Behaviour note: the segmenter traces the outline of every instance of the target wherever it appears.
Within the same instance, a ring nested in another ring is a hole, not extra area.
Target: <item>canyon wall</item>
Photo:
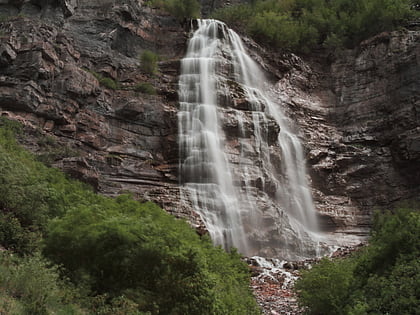
[[[187,205],[180,202],[178,183],[178,158],[177,129],[179,61],[185,52],[189,31],[167,13],[145,5],[142,1],[82,0],[20,1],[0,0],[0,115],[23,122],[26,131],[22,143],[50,164],[64,170],[72,176],[89,183],[99,192],[109,195],[130,191],[139,199],[153,200],[169,212],[187,219],[200,230],[205,231],[198,215]],[[353,50],[338,52],[334,58],[320,58],[316,53],[304,59],[291,55],[281,55],[258,46],[250,40],[246,41],[255,58],[270,75],[272,97],[284,105],[289,116],[293,118],[305,146],[314,199],[325,230],[341,235],[366,235],[372,211],[377,208],[391,206],[396,202],[418,198],[420,191],[420,135],[418,90],[420,73],[419,62],[419,30],[412,29],[376,35]],[[159,73],[153,76],[142,70],[139,57],[146,48],[160,55]],[[150,83],[156,88],[157,95],[142,94],[137,87],[142,83]],[[242,107],[240,91],[235,95],[234,85],[231,92],[238,107]],[[267,137],[275,140],[278,129],[273,125]],[[110,88],[109,80],[119,85],[117,89]],[[233,123],[226,115],[226,127]]]
[[[292,65],[288,65],[291,70],[278,81],[276,88],[279,96],[289,108],[289,114],[293,116],[300,126],[307,150],[308,168],[311,176],[317,208],[323,214],[328,215],[323,222],[335,230],[358,234],[369,226],[372,210],[388,208],[408,200],[418,200],[420,184],[420,109],[419,94],[420,72],[419,62],[420,58],[419,30],[407,30],[383,33],[363,42],[353,50],[338,52],[335,58],[328,63],[320,62],[313,55],[306,64],[298,58],[292,59]]]

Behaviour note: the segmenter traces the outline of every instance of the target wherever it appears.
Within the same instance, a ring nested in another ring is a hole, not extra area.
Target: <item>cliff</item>
[[[179,60],[185,53],[188,32],[172,17],[139,1],[86,0],[16,1],[0,0],[0,10],[3,16],[0,26],[0,115],[24,122],[26,133],[23,143],[41,157],[48,157],[48,162],[93,185],[97,191],[109,195],[130,191],[140,198],[154,201],[176,216],[187,218],[195,226],[203,228],[198,216],[190,207],[180,202],[178,183],[177,104],[177,87],[179,71]],[[419,31],[414,29],[382,34],[362,43],[357,49],[342,52],[327,63],[311,56],[305,61],[293,55],[280,55],[267,51],[248,40],[248,46],[262,57],[257,59],[272,75],[272,96],[284,104],[289,115],[295,120],[305,147],[316,206],[326,230],[340,234],[366,235],[373,209],[392,206],[396,202],[418,198],[420,190],[420,136],[418,86],[420,73],[419,62]],[[159,74],[151,75],[143,71],[138,57],[147,48],[160,55]],[[136,85],[147,81],[155,87],[157,96],[136,92]],[[117,90],[106,86],[101,78],[107,78],[118,85]],[[272,127],[271,134],[279,131]],[[241,95],[237,95],[239,108]]]
[[[288,106],[290,114],[299,122],[308,152],[307,157],[318,210],[329,217],[324,224],[334,223],[331,227],[337,231],[342,230],[346,233],[360,233],[369,226],[369,217],[375,209],[389,208],[398,203],[409,200],[418,200],[420,183],[419,153],[420,135],[418,86],[420,81],[419,56],[420,58],[419,30],[406,30],[382,33],[361,43],[357,48],[339,53],[334,61],[327,63],[321,63],[313,58],[306,64],[301,60],[297,60],[293,68],[277,84],[277,90]]]
[[[115,196],[123,191],[131,191],[141,198],[154,200],[167,209],[180,209],[172,204],[178,202],[177,193],[177,93],[176,89],[179,58],[183,56],[187,34],[172,17],[134,1],[114,5],[114,1],[52,1],[48,2],[26,1],[18,3],[8,4],[1,3],[1,11],[6,13],[1,24],[0,77],[1,86],[0,101],[1,115],[22,121],[27,127],[29,139],[25,142],[35,154],[44,154],[61,148],[65,152],[52,157],[52,163],[74,176],[90,183],[100,192]],[[153,76],[141,70],[139,56],[146,48],[158,53],[164,61],[159,62],[159,75]],[[134,91],[137,84],[145,82],[152,84],[157,90],[157,95],[149,95]],[[50,135],[56,144],[52,148],[39,145],[42,141],[33,138],[38,134]],[[114,90],[100,84],[95,75],[116,82],[120,87]]]

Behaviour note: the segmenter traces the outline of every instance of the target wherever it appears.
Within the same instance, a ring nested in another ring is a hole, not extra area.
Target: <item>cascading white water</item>
[[[317,242],[312,240],[317,228],[315,211],[306,177],[304,155],[298,137],[292,132],[288,122],[279,105],[272,102],[264,90],[265,75],[247,53],[239,36],[220,21],[212,20],[197,20],[197,28],[189,42],[187,53],[181,64],[181,73],[179,83],[180,110],[179,115],[179,133],[181,196],[200,214],[214,242],[226,248],[233,246],[246,255],[264,254],[279,256],[286,258],[313,255],[316,251]],[[273,133],[277,136],[270,140]]]

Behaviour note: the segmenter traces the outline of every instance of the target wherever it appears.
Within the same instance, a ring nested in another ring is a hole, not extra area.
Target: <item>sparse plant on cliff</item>
[[[153,52],[149,50],[144,50],[140,56],[141,68],[142,70],[148,74],[156,74],[158,70],[158,66],[157,63],[159,59],[158,55]]]
[[[111,78],[107,77],[105,77],[99,73],[96,72],[88,69],[83,69],[86,71],[90,73],[97,79],[99,83],[109,89],[115,90],[120,89],[120,84]]]
[[[101,84],[106,87],[113,90],[119,89],[119,84],[114,80],[110,78],[104,77],[103,77],[99,79],[100,84]]]
[[[155,95],[156,93],[156,91],[154,87],[150,83],[146,82],[142,82],[135,85],[134,90],[137,92],[139,92],[151,95]]]

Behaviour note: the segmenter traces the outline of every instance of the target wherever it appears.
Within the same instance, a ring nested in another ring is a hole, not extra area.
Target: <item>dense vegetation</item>
[[[312,269],[304,273],[302,279],[296,283],[296,288],[300,295],[300,302],[308,308],[308,314],[354,315],[373,314],[408,315],[419,314],[420,284],[420,212],[416,210],[400,209],[393,214],[377,215],[369,244],[360,252],[349,258],[332,261],[326,258]]]
[[[226,253],[220,248],[214,247],[208,238],[201,238],[184,222],[173,218],[153,203],[139,203],[126,194],[114,199],[98,195],[80,182],[69,180],[60,171],[45,166],[17,144],[14,136],[21,128],[15,123],[0,119],[0,244],[3,250],[0,256],[0,314],[129,314],[259,314],[258,310],[249,288],[249,271],[236,252]]]
[[[224,8],[214,12],[213,17],[225,21],[229,26],[233,26],[247,33],[258,41],[276,48],[298,52],[307,52],[314,48],[322,47],[332,50],[344,47],[352,47],[364,39],[383,31],[392,30],[404,25],[407,21],[419,15],[414,7],[419,0],[289,0],[255,0],[247,4],[240,4]]]
[[[149,0],[146,2],[149,6],[161,8],[168,12],[178,20],[178,21],[183,22],[188,19],[195,18],[199,18],[201,14],[200,11],[201,10],[199,0]]]

